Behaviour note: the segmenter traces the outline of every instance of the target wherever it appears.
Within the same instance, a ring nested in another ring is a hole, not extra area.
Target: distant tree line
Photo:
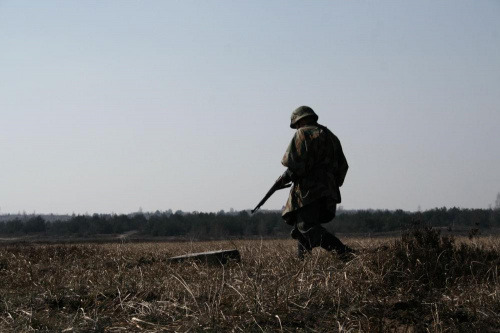
[[[383,210],[363,210],[350,213],[340,214],[328,225],[329,228],[341,232],[388,232],[406,229],[413,224],[418,223],[434,227],[446,228],[450,230],[469,230],[473,228],[487,229],[496,228],[500,228],[500,210],[484,209],[471,209],[447,208],[443,207],[429,210],[422,212],[406,212],[402,210],[391,211]]]
[[[291,227],[285,224],[279,212],[261,212],[251,215],[244,211],[234,214],[220,213],[184,213],[179,211],[175,213],[168,212],[148,214],[118,215],[74,215],[69,220],[47,221],[42,216],[34,216],[22,218],[17,217],[11,220],[0,223],[0,234],[7,235],[15,235],[39,233],[50,235],[77,235],[82,237],[100,234],[119,234],[134,231],[146,236],[167,236],[186,237],[198,239],[263,236],[275,237],[288,234]],[[414,212],[379,210],[342,211],[338,213],[336,218],[330,223],[325,225],[326,228],[336,232],[347,233],[366,233],[391,232],[406,229],[416,222],[435,227],[445,227],[451,230],[466,230],[476,228],[483,230],[494,228],[500,228],[500,210],[444,208],[437,208],[423,212]]]

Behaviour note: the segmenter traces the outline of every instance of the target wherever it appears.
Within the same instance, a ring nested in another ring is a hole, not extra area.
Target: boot
[[[335,251],[337,254],[342,255],[349,253],[354,253],[355,251],[341,242],[337,237],[332,234],[328,232],[325,232],[322,236],[322,238],[321,247],[325,249],[330,252]]]
[[[299,259],[302,260],[305,258],[306,253],[309,254],[310,254],[312,250],[308,244],[308,242],[302,242],[299,240],[297,244],[297,254]]]

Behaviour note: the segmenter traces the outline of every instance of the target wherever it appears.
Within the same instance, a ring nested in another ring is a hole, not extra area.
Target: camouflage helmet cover
[[[300,106],[292,112],[291,119],[290,127],[295,130],[298,121],[306,117],[314,117],[316,122],[318,120],[318,116],[317,115],[313,110],[313,109],[307,106]]]

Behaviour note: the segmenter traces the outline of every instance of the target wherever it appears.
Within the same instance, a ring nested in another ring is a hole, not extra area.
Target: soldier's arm
[[[335,179],[337,183],[337,186],[341,187],[342,186],[348,170],[349,166],[345,156],[339,139],[334,135],[334,142],[336,146],[335,149],[336,158],[336,162]]]
[[[304,175],[306,171],[306,162],[308,154],[307,143],[303,131],[297,130],[288,147],[285,153],[281,162],[287,169],[290,177],[294,180]]]

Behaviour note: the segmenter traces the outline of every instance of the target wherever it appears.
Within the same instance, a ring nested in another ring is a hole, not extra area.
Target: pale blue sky
[[[500,1],[80,1],[0,1],[0,213],[32,212],[45,213],[97,213],[165,210],[206,211],[253,208],[284,169],[279,162],[294,132],[288,126],[292,109],[307,104],[317,111],[321,123],[332,129],[340,139],[351,168],[342,191],[345,209],[427,209],[438,207],[488,208],[500,190]],[[279,209],[288,196],[284,190],[270,199],[264,208]]]

